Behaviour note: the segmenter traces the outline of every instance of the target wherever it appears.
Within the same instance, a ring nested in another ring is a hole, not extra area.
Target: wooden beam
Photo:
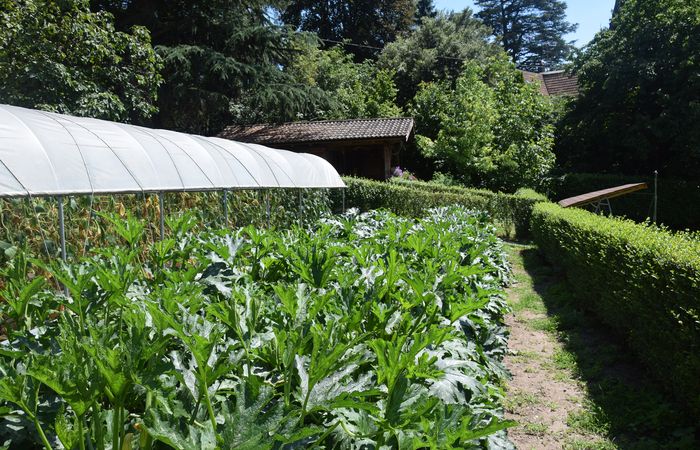
[[[581,206],[596,202],[604,199],[608,199],[617,197],[648,188],[647,183],[633,183],[591,192],[564,199],[558,202],[563,208],[570,207]]]

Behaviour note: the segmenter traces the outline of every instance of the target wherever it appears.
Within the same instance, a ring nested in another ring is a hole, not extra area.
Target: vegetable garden
[[[321,219],[310,226],[275,230],[249,226],[233,230],[198,230],[191,213],[170,220],[170,238],[149,243],[141,220],[103,215],[116,237],[115,245],[94,248],[73,263],[39,261],[18,250],[2,273],[2,314],[7,336],[0,346],[0,413],[3,417],[0,443],[13,448],[281,448],[478,448],[486,444],[508,448],[501,404],[506,331],[501,320],[507,308],[502,289],[510,272],[495,231],[485,215],[454,207],[429,210],[422,219],[401,218],[386,212],[350,213]],[[54,278],[68,289],[67,296],[46,283]]]

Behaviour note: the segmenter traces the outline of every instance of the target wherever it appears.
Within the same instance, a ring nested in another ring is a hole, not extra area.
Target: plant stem
[[[197,401],[195,405],[194,411],[191,418],[190,423],[191,425],[196,419],[197,415],[201,402],[202,397],[202,393],[201,392],[197,399]]]
[[[112,424],[112,449],[120,449],[119,436],[120,438],[119,425],[119,418],[120,414],[119,412],[120,408],[116,406],[113,413]]]
[[[84,417],[78,417],[78,428],[79,442],[79,446],[80,450],[85,450],[85,437],[84,422],[83,424]]]
[[[82,421],[83,419],[84,426],[87,431],[87,446],[89,450],[94,450],[94,448],[91,437],[91,430],[90,426],[87,425],[87,420],[85,415],[83,415]]]
[[[203,384],[204,394],[204,398],[213,428],[214,433],[217,434],[217,441],[218,439],[218,435],[216,432],[216,421],[212,405],[209,396],[208,391],[208,387],[206,383]]]
[[[33,422],[37,431],[39,434],[41,439],[44,446],[47,450],[52,450],[52,448],[49,442],[37,417],[35,415],[33,418]]]
[[[30,411],[26,404],[23,402],[19,405],[33,422],[38,433],[44,445],[47,450],[53,450],[45,434],[36,414],[36,406],[39,402],[38,401],[39,391],[40,385],[36,385],[38,386],[34,390],[34,397],[35,395],[34,403],[35,407],[34,411]]]

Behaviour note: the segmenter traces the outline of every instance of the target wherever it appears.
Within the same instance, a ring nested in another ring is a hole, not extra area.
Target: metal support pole
[[[301,188],[300,187],[298,195],[299,199],[299,222],[300,226],[302,222],[303,210],[303,202],[302,204],[303,196],[303,192]]]
[[[344,214],[346,209],[345,206],[345,189],[341,189],[342,195],[342,213]]]
[[[223,207],[224,223],[224,227],[228,229],[228,222],[229,224],[228,217],[228,191],[224,189],[223,194]]]
[[[65,222],[63,202],[63,196],[57,196],[58,209],[59,221],[59,232],[61,251],[61,257],[64,263],[67,261],[66,247],[65,230]],[[70,295],[68,288],[64,284],[63,289],[66,298]]]
[[[65,227],[65,223],[63,201],[63,196],[57,196],[58,209],[59,221],[59,231],[61,251],[61,257],[64,262],[67,260],[66,250]]]
[[[270,226],[271,209],[270,202],[270,191],[266,190],[265,194],[266,212],[267,227],[269,228]]]
[[[653,212],[653,221],[656,225],[657,221],[657,217],[658,195],[658,172],[656,169],[654,172],[654,191]]]
[[[160,220],[160,240],[163,240],[165,236],[165,219],[164,200],[164,196],[162,192],[161,191],[158,195],[159,200]]]

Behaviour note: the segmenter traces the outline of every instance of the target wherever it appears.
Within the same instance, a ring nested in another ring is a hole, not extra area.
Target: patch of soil
[[[580,410],[585,394],[582,386],[570,377],[561,376],[562,372],[552,366],[555,354],[562,346],[548,332],[532,329],[528,324],[533,320],[546,318],[545,314],[526,309],[506,316],[506,323],[510,328],[509,353],[504,362],[512,376],[507,388],[506,407],[506,418],[517,421],[519,425],[509,430],[509,437],[518,449],[562,449],[567,441],[577,438],[587,438],[571,430],[567,423],[569,415]],[[520,301],[516,286],[507,290],[509,301],[514,304]]]

